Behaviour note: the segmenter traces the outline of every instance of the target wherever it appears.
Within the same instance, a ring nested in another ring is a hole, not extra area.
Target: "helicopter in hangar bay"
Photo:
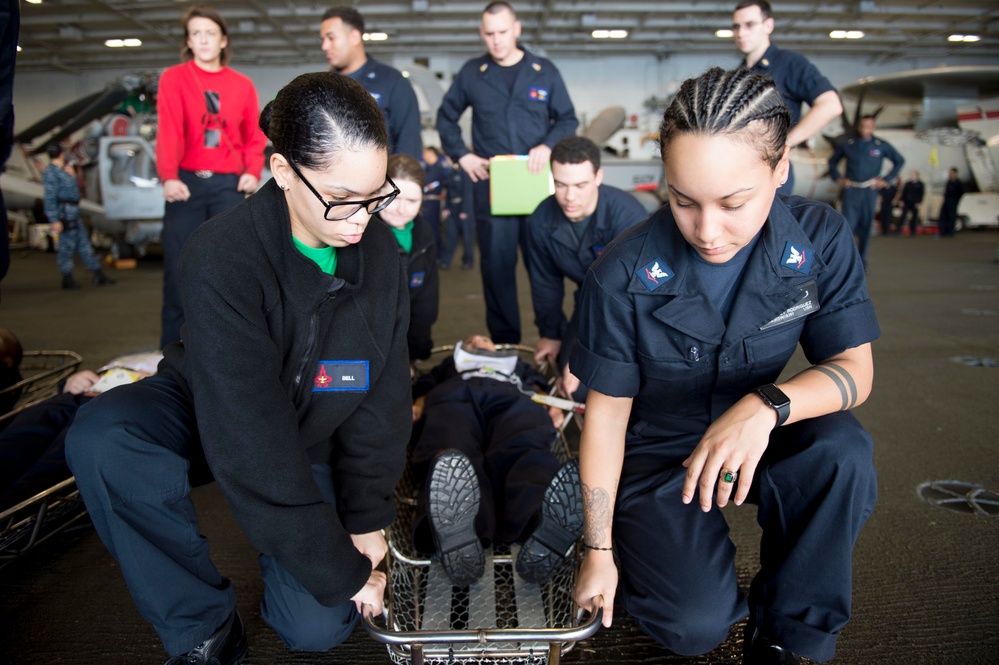
[[[113,251],[123,254],[143,253],[146,245],[159,239],[164,208],[162,186],[156,173],[154,144],[156,131],[155,99],[159,73],[135,73],[118,77],[103,89],[63,106],[15,135],[15,147],[0,180],[6,205],[15,219],[25,219],[25,212],[35,210],[44,192],[41,180],[44,163],[37,158],[52,143],[68,144],[69,162],[75,165],[83,196],[80,206],[92,228],[111,238]]]

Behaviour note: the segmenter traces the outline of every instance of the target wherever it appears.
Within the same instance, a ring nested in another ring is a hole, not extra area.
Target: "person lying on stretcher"
[[[162,354],[155,352],[128,355],[117,358],[95,372],[86,370],[74,373],[67,378],[60,394],[25,408],[15,416],[0,435],[0,512],[72,476],[66,462],[64,444],[66,434],[80,407],[98,395],[116,386],[131,383],[154,373]]]
[[[426,478],[426,484],[420,496],[413,528],[414,545],[420,552],[437,554],[447,575],[456,586],[468,586],[484,572],[484,549],[493,544],[522,543],[514,568],[527,582],[545,582],[556,570],[582,532],[582,511],[578,469],[575,459],[561,466],[551,447],[564,414],[559,409],[534,402],[532,388],[546,393],[547,380],[511,351],[497,350],[491,339],[477,334],[457,344],[453,355],[416,380],[414,387],[414,420],[423,419],[411,458],[415,478]]]

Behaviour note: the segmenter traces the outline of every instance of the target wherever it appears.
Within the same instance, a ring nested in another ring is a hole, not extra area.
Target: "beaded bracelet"
[[[583,542],[582,544],[584,548],[588,550],[603,551],[611,551],[614,549],[611,547],[599,547],[593,546]]]

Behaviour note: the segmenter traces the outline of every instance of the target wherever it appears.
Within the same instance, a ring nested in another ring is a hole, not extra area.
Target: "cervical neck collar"
[[[453,355],[456,370],[460,373],[485,369],[491,370],[506,375],[514,374],[518,358],[515,350],[502,350],[493,352],[480,349],[466,350],[463,343],[459,342],[456,346]]]

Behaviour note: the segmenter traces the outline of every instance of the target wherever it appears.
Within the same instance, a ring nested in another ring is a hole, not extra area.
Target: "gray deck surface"
[[[836,664],[999,664],[999,517],[983,517],[931,507],[916,494],[920,482],[961,479],[999,492],[999,369],[955,363],[956,356],[999,359],[999,267],[995,262],[999,232],[964,232],[953,240],[936,240],[931,236],[872,239],[868,281],[883,333],[875,347],[876,379],[873,397],[856,412],[875,438],[880,487],[879,503],[855,550],[854,617],[840,638]],[[90,527],[61,536],[0,571],[0,663],[106,665],[164,662],[165,656],[155,634],[136,612],[116,565]],[[111,271],[119,285],[98,289],[85,282],[82,292],[60,291],[54,255],[15,250],[10,273],[3,283],[0,325],[14,329],[28,349],[72,349],[84,356],[84,366],[93,369],[120,353],[153,349],[158,341],[162,263],[145,258],[134,271]],[[257,607],[263,593],[254,552],[236,525],[215,485],[196,490],[195,499],[216,565],[233,580],[250,641],[249,664],[390,663],[385,649],[359,629],[343,647],[326,654],[291,653],[262,621]],[[619,606],[614,627],[581,644],[564,659],[569,663],[738,663],[736,633],[716,652],[694,659],[674,657],[641,634]],[[485,331],[479,273],[454,270],[442,274],[442,316],[434,331],[437,344],[450,343],[469,333]],[[739,554],[740,577],[745,583],[753,574],[758,534],[752,506],[727,510]],[[519,280],[526,344],[537,341],[524,272]],[[78,267],[78,278],[89,277]]]

